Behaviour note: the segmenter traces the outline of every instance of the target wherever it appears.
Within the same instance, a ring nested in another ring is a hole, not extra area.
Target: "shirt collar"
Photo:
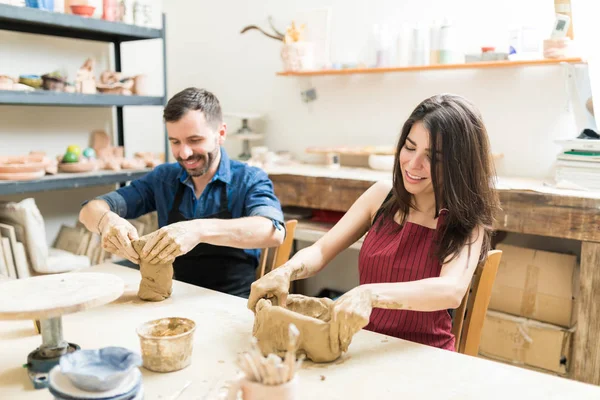
[[[223,147],[220,147],[221,158],[220,159],[219,166],[211,182],[215,180],[219,180],[227,184],[231,183],[231,174],[230,159],[226,151]],[[182,171],[179,174],[179,181],[182,183],[186,183],[191,178],[187,172],[184,168],[180,166]]]

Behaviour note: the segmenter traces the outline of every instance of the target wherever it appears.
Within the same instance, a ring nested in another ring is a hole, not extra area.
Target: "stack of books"
[[[562,153],[557,156],[555,179],[557,183],[566,183],[590,190],[600,190],[600,140],[586,139],[573,139],[556,142],[563,147]]]

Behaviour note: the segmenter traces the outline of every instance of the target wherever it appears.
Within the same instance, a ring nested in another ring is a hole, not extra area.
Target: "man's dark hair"
[[[214,94],[204,89],[190,87],[179,92],[170,99],[164,109],[163,116],[165,122],[174,122],[178,121],[183,117],[185,113],[191,110],[200,110],[204,115],[207,122],[212,128],[217,129],[222,122],[222,113],[219,101]]]

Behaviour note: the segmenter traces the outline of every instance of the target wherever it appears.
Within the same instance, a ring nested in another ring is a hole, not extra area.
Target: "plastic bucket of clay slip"
[[[182,369],[190,365],[193,347],[193,338],[196,325],[191,319],[173,317],[154,320],[145,323],[138,327],[136,331],[140,339],[142,359],[144,367],[149,370],[157,372],[170,372]]]

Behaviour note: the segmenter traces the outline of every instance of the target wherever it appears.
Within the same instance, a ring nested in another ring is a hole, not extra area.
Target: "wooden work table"
[[[580,291],[577,328],[574,339],[570,376],[574,379],[600,385],[600,325],[600,237],[600,193],[557,189],[546,186],[540,181],[524,179],[499,178],[497,186],[502,208],[495,225],[497,231],[502,231],[577,240],[582,242],[581,254]],[[348,168],[332,169],[324,166],[296,165],[297,166],[265,168],[274,184],[275,193],[284,206],[294,206],[345,212],[363,192],[378,180],[391,179],[391,173],[359,168]]]
[[[299,374],[301,383],[297,399],[376,399],[391,398],[448,399],[503,399],[600,399],[600,387],[595,386],[430,347],[361,330],[354,338],[348,353],[335,363],[318,365],[306,362]],[[135,330],[137,326],[148,320],[164,317],[178,316],[193,319],[197,325],[194,340],[193,360],[190,366],[180,371],[165,374],[153,373],[142,368],[146,400],[168,399],[188,382],[193,382],[178,399],[215,399],[220,387],[236,376],[235,356],[249,348],[253,318],[243,299],[178,282],[174,282],[174,292],[170,299],[158,303],[144,302],[137,299],[136,293],[140,278],[137,270],[110,264],[104,264],[90,268],[86,271],[111,273],[125,280],[125,293],[113,303],[78,313],[63,316],[64,338],[86,349],[108,346],[122,346],[139,351],[139,343]],[[48,390],[33,390],[22,365],[28,353],[41,343],[41,336],[34,334],[32,321],[0,321],[0,398],[15,400],[52,399]]]

